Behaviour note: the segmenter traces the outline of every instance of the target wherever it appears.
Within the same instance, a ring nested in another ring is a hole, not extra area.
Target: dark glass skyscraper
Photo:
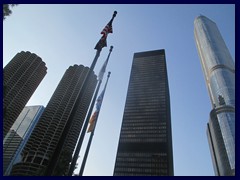
[[[210,114],[210,119],[207,125],[207,132],[214,168],[216,175],[224,176],[235,175],[235,66],[233,60],[216,24],[205,16],[198,16],[194,22],[194,32],[196,43],[202,66],[211,102],[213,108]]]
[[[22,153],[23,158],[22,162],[13,166],[12,175],[21,175],[25,176],[38,175],[44,175],[47,168],[56,149],[56,147],[66,124],[71,119],[72,123],[70,129],[66,135],[58,165],[62,167],[56,167],[56,171],[62,175],[64,175],[66,168],[62,166],[68,166],[69,162],[70,161],[80,132],[90,103],[96,86],[97,80],[96,75],[92,72],[85,91],[80,98],[80,103],[76,105],[76,100],[88,71],[90,69],[81,65],[75,65],[69,67],[65,73],[44,111],[40,119],[28,141]],[[72,109],[76,109],[76,113],[71,117]]]
[[[114,170],[114,176],[171,176],[174,174],[173,169],[172,137],[171,128],[170,105],[170,101],[165,54],[165,50],[154,50],[156,51],[140,52],[134,54],[128,90],[125,107],[121,129],[119,142]]]
[[[4,89],[3,108],[4,112],[3,123],[3,130],[4,138],[19,115],[36,89],[46,74],[47,73],[45,64],[40,57],[33,53],[27,52],[22,51],[15,56],[13,58],[3,69],[4,77],[3,81]]]

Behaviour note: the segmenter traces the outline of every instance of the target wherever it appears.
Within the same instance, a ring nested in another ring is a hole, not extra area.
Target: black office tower
[[[3,107],[4,116],[3,117],[3,133],[5,137],[8,132],[19,115],[25,106],[36,89],[46,74],[47,72],[47,68],[45,64],[40,57],[33,53],[27,52],[22,51],[22,52],[16,54],[10,62],[4,67],[3,72],[4,76],[3,81],[4,88]]]
[[[128,90],[125,107],[121,129],[119,142],[114,171],[114,176],[173,176],[173,164],[172,141],[170,107],[170,102],[166,63],[164,50],[154,50],[156,51],[140,52],[134,54]]]
[[[65,135],[64,143],[62,143],[62,148],[57,150],[61,151],[61,154],[58,160],[57,166],[52,175],[65,175],[73,153],[80,132],[89,106],[97,83],[97,78],[93,71],[91,72],[90,77],[85,90],[80,97],[77,96],[81,91],[84,80],[89,70],[89,68],[82,65],[75,65],[69,67],[66,71],[44,111],[32,133],[22,153],[22,162],[14,165],[12,171],[11,175],[20,176],[34,176],[45,175],[47,169],[52,160],[53,155],[56,151],[57,146],[64,131],[67,122],[71,122],[69,130]],[[77,97],[79,98],[80,103],[76,103]]]

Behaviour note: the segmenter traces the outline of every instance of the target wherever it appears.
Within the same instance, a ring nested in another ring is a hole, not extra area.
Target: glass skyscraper
[[[166,63],[164,50],[154,50],[156,51],[140,52],[134,54],[130,78],[124,112],[119,141],[114,171],[114,176],[171,176],[174,174],[173,169],[172,137],[171,128],[170,105],[169,88],[168,83]]]
[[[4,77],[3,80],[4,89],[3,104],[4,117],[3,118],[3,130],[4,138],[21,112],[36,89],[46,74],[47,72],[47,68],[45,64],[40,57],[33,53],[27,52],[22,51],[22,52],[16,54],[10,62],[4,67],[3,72]]]
[[[194,20],[194,32],[196,44],[200,58],[209,94],[212,106],[212,110],[210,113],[209,123],[207,125],[207,132],[214,168],[216,175],[224,176],[229,175],[235,175],[235,65],[227,47],[217,27],[216,23],[206,17],[201,15]]]
[[[4,139],[3,144],[3,174],[5,175],[9,175],[13,165],[21,161],[21,153],[34,128],[44,110],[44,106],[26,106],[20,114],[8,133]]]
[[[97,78],[93,71],[90,73],[88,67],[84,67],[83,65],[75,65],[69,67],[66,71],[46,107],[30,137],[22,153],[22,161],[14,165],[11,174],[15,176],[41,176],[45,175],[47,169],[52,160],[54,153],[58,150],[61,152],[56,168],[52,175],[64,175],[68,169],[69,164],[80,132],[89,106],[97,83]],[[69,131],[65,134],[65,138],[61,149],[56,149],[61,136],[68,121],[72,120],[71,122]],[[77,95],[81,92],[81,88],[88,72],[89,72],[90,76],[89,80],[86,85],[86,88],[81,97]],[[77,103],[77,96],[80,103]]]

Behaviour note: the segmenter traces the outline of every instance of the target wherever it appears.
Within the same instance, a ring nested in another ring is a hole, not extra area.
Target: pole
[[[87,128],[89,121],[89,120],[91,116],[94,105],[94,103],[96,100],[97,95],[100,88],[100,86],[102,82],[102,81],[101,79],[98,83],[98,85],[93,99],[92,102],[91,106],[88,113],[87,118],[84,124],[84,126],[81,133],[76,149],[74,153],[74,155],[68,172],[68,176],[72,176],[74,170],[78,157],[82,144]]]
[[[82,176],[83,174],[83,173],[85,166],[87,158],[90,148],[93,137],[97,122],[98,116],[100,112],[100,109],[99,111],[96,118],[95,123],[95,125],[93,131],[91,133],[87,146],[84,156],[82,164],[79,172],[79,176]],[[108,76],[104,89],[104,91],[103,98],[104,96],[106,87],[111,73],[109,71]]]
[[[98,93],[99,90],[102,82],[102,79],[99,79],[99,80],[96,91],[95,92],[91,105],[89,109],[88,114],[85,121],[82,131],[77,144],[76,150],[75,150],[73,158],[68,172],[68,176],[72,176],[74,170],[78,157],[82,144],[84,137],[86,133],[86,132],[90,117],[91,117],[92,111],[95,104],[95,103]],[[107,59],[107,63],[108,61],[113,48],[113,46],[111,46],[109,52]]]
[[[45,176],[52,176],[55,169],[63,147],[65,139],[71,127],[72,123],[73,120],[76,113],[77,108],[80,103],[80,100],[83,96],[85,89],[86,91],[87,84],[90,78],[98,58],[99,58],[100,54],[101,51],[104,46],[101,46],[97,48],[97,51],[93,61],[89,70],[86,75],[79,92],[78,91],[77,97],[74,104],[73,108],[71,111],[68,121],[67,121],[60,138],[54,151],[52,155],[52,157],[50,157],[49,163],[47,167],[45,172]],[[115,10],[114,13],[110,22],[112,22],[117,13]]]
[[[56,147],[49,164],[47,169],[46,170],[45,175],[47,176],[51,176],[53,173],[55,169],[63,147],[66,136],[69,131],[72,124],[72,122],[77,111],[78,105],[80,104],[80,100],[83,95],[89,81],[91,74],[92,73],[98,58],[99,58],[101,50],[102,49],[98,50],[97,50],[96,54],[89,70],[87,73],[87,74],[81,87],[76,99],[74,106],[72,110],[69,118],[67,122],[60,138],[58,142]]]

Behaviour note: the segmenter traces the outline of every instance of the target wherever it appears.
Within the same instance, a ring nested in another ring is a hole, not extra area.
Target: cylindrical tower
[[[90,78],[84,93],[80,98],[80,103],[76,105],[76,98],[80,91],[85,78],[89,70],[89,68],[82,65],[75,65],[69,67],[66,71],[55,91],[45,109],[27,143],[23,151],[22,156],[23,158],[21,163],[14,165],[11,175],[24,176],[38,176],[45,175],[45,171],[49,164],[62,134],[67,123],[70,119],[73,109],[77,109],[74,118],[73,116],[71,127],[69,131],[66,135],[66,137],[59,161],[59,165],[62,167],[56,167],[56,172],[52,173],[55,175],[64,175],[66,172],[69,164],[80,132],[93,94],[97,83],[97,77],[92,70]]]
[[[36,89],[46,74],[47,72],[47,68],[45,64],[40,57],[33,53],[27,52],[22,51],[14,56],[14,58],[3,68],[4,77],[3,81],[4,89],[3,108],[4,112],[3,123],[3,128],[4,138],[19,115],[25,106]]]

